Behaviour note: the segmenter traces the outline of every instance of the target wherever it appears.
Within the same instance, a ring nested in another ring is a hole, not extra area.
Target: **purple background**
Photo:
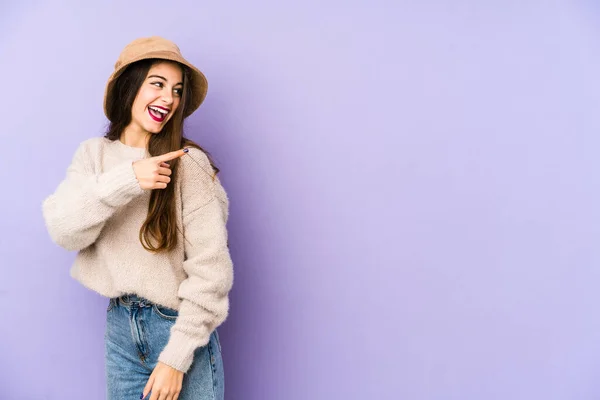
[[[236,272],[230,317],[221,329],[228,400],[387,399],[441,400],[596,399],[600,396],[600,219],[599,158],[600,50],[598,8],[590,1],[320,1],[284,2],[271,0],[248,2],[8,2],[0,14],[0,92],[2,163],[0,170],[0,399],[104,399],[103,335],[106,300],[84,289],[67,275],[74,255],[51,244],[43,223],[40,203],[58,185],[79,142],[104,133],[103,88],[122,47],[135,37],[159,34],[178,42],[185,56],[205,71],[211,85],[205,105],[188,120],[187,131],[215,155],[232,202],[229,230]]]

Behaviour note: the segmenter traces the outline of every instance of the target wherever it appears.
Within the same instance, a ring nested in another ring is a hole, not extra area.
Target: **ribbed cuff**
[[[127,204],[135,197],[143,193],[143,189],[141,188],[133,170],[132,161],[127,161],[117,166],[102,174],[98,178],[97,193],[100,200],[106,204],[113,207],[118,207]]]
[[[208,343],[210,336],[207,337],[206,340],[199,341],[198,338],[192,338],[182,332],[172,330],[171,332],[169,341],[159,356],[158,361],[159,361],[185,373],[190,367],[193,361],[195,349]]]

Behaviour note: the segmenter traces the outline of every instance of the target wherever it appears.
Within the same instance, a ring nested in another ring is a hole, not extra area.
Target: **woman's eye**
[[[157,87],[161,87],[163,86],[162,82],[153,82],[152,85],[156,85]]]
[[[182,94],[182,89],[176,89],[174,90],[177,95],[181,96]]]

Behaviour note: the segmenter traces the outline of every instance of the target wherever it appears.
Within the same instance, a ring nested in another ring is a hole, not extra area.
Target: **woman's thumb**
[[[146,385],[140,398],[141,399],[145,399],[151,391],[154,380],[154,374],[151,374],[151,375]]]

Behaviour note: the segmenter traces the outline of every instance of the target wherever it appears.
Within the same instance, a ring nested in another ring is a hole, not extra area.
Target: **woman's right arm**
[[[95,174],[92,164],[92,159],[88,152],[87,147],[84,142],[77,150],[69,167],[65,178],[59,185],[55,192],[43,201],[43,214],[50,236],[54,242],[70,251],[81,250],[95,242],[107,220],[120,208],[144,192],[137,179],[131,161],[122,163],[103,173]]]

